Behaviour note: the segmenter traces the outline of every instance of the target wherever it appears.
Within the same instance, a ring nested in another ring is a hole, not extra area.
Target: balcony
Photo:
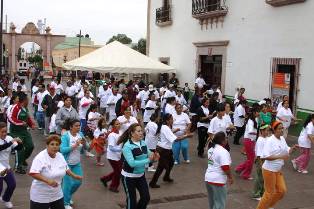
[[[271,5],[275,7],[288,5],[292,4],[305,2],[307,0],[266,0],[266,3]]]
[[[169,5],[165,7],[163,7],[156,9],[156,25],[163,27],[164,26],[170,25],[172,24],[171,15],[171,8]]]
[[[228,9],[225,5],[225,0],[192,0],[192,17],[193,17],[200,20],[201,21],[215,18],[224,17],[228,13]]]

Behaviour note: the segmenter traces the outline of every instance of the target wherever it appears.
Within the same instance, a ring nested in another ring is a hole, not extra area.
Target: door
[[[295,83],[296,75],[296,66],[294,65],[286,65],[278,64],[277,71],[279,73],[283,73],[285,74],[285,78],[287,82],[289,82],[290,85],[289,90],[289,105],[292,111],[295,109],[295,96],[296,88],[295,90],[296,81]]]
[[[210,56],[206,55],[202,55],[200,56],[201,62],[201,72],[205,81],[208,85],[210,87],[213,85],[221,86],[222,65],[222,55],[216,55]]]

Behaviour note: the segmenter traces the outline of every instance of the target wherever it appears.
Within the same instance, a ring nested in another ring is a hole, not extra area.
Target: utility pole
[[[80,29],[79,38],[79,52],[78,56],[80,57],[81,51],[81,31]]]
[[[0,73],[2,76],[3,72],[3,0],[1,0],[1,13],[0,22],[1,20],[0,27],[0,47],[1,45],[0,54],[0,67],[1,71]]]

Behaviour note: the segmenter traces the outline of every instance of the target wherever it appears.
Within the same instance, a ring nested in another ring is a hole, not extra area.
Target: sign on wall
[[[278,105],[282,100],[282,97],[285,95],[289,95],[290,85],[290,74],[286,73],[275,73],[273,74],[272,87],[272,97],[273,105],[276,109]]]

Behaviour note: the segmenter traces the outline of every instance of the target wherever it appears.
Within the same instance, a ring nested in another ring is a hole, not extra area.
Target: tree
[[[37,67],[39,68],[43,68],[43,60],[42,56],[38,55],[36,55],[32,57],[28,57],[28,61],[32,64],[33,64]]]
[[[138,51],[143,54],[146,55],[146,39],[142,38],[138,41],[137,46],[137,51]]]
[[[132,43],[132,39],[128,37],[126,36],[128,35],[122,34],[119,34],[115,35],[108,40],[107,43],[108,44],[114,41],[118,41],[122,43],[123,44],[130,44]]]

